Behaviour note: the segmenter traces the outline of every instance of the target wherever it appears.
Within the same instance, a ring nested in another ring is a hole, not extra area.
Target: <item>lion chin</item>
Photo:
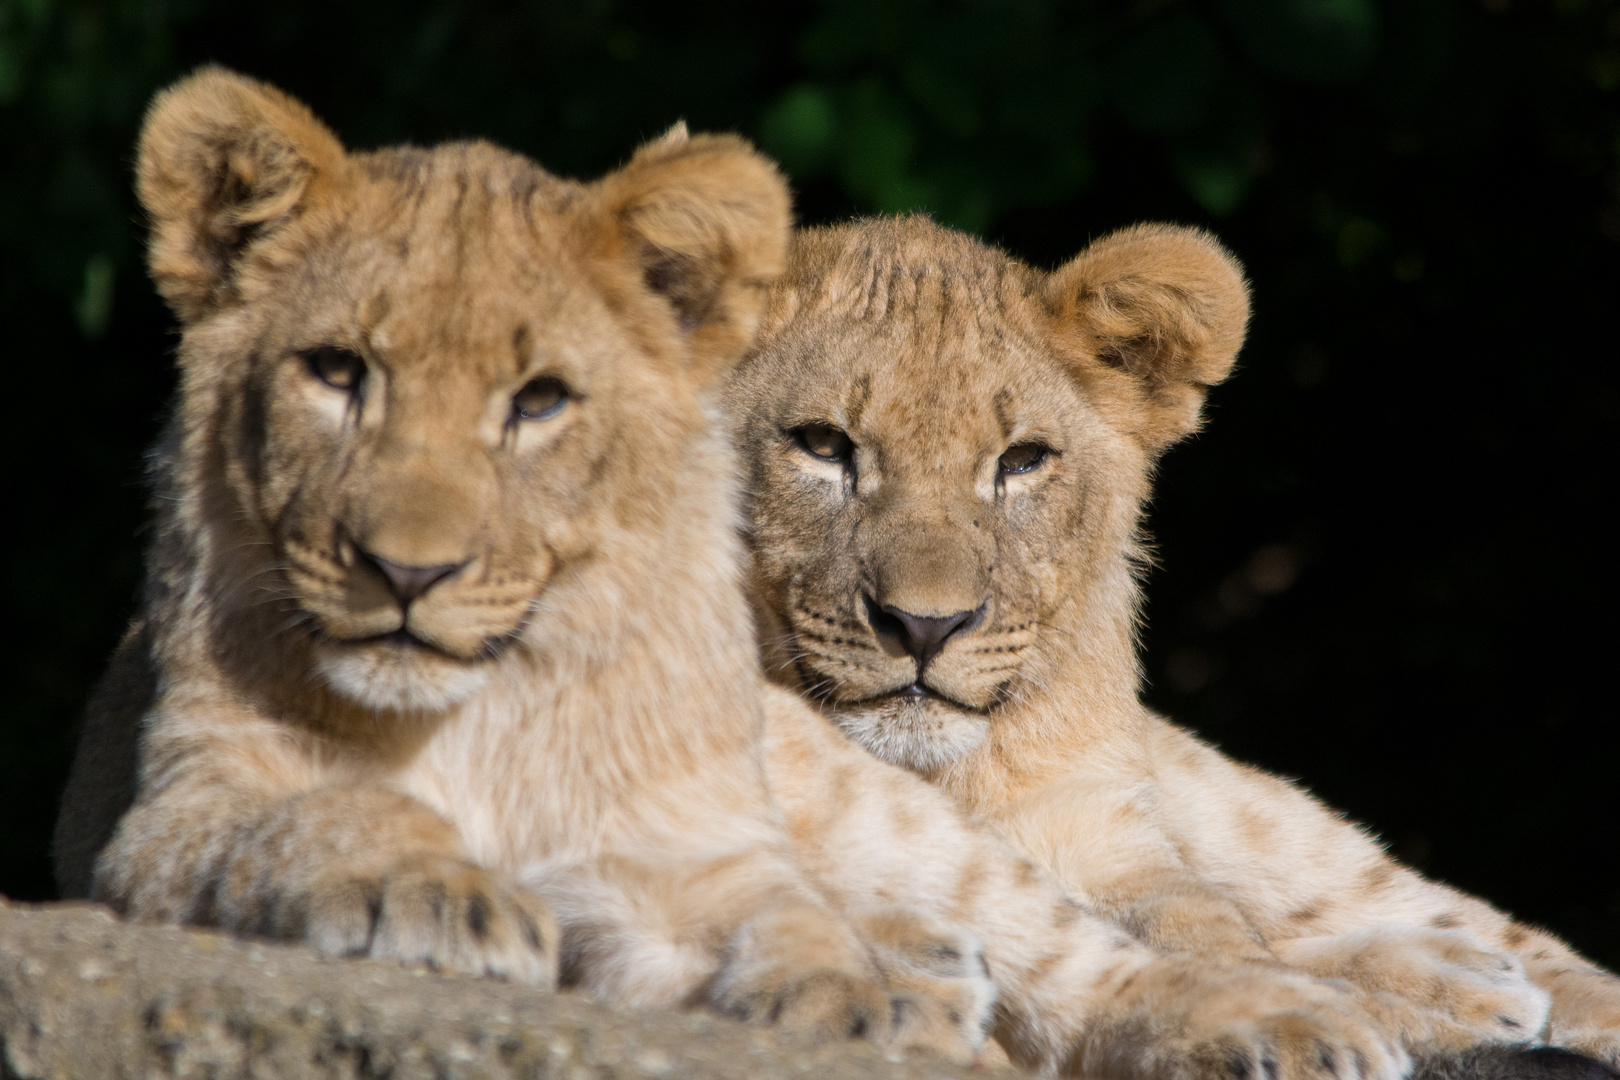
[[[854,709],[837,711],[833,717],[847,737],[877,757],[894,765],[915,771],[926,772],[943,767],[964,756],[982,744],[988,733],[989,721],[987,717],[934,697],[916,698],[901,693],[865,703]]]
[[[424,645],[405,642],[377,641],[362,643],[323,642],[315,649],[314,668],[334,693],[372,710],[417,713],[443,712],[467,700],[485,686],[489,678],[489,662],[459,661]]]

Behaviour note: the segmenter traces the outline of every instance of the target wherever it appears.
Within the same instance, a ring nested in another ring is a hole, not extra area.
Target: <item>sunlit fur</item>
[[[789,239],[787,191],[773,169],[738,140],[669,133],[598,184],[569,184],[484,143],[350,155],[297,103],[251,80],[207,70],[158,97],[144,131],[137,174],[153,227],[152,274],[183,322],[180,401],[157,459],[157,523],[143,612],[94,698],[58,829],[59,875],[136,919],[183,921],[546,985],[558,979],[627,1006],[708,1005],[732,1016],[970,1059],[983,1046],[990,1009],[1020,1062],[1043,1070],[1126,1077],[1270,1078],[1315,1076],[1329,1054],[1346,1080],[1395,1080],[1407,1063],[1344,993],[1309,978],[1161,956],[1064,895],[1051,878],[925,783],[862,752],[760,670],[744,591],[737,466],[719,409],[718,385],[746,346]],[[337,395],[309,357],[318,345],[353,349],[379,377],[369,395]],[[567,383],[570,403],[545,419],[512,421],[512,399],[538,373]],[[456,568],[405,607],[386,583],[383,565]],[[123,816],[116,767],[139,749],[135,804]]]
[[[873,754],[916,771],[999,828],[1078,895],[1159,948],[1237,962],[1286,962],[1360,985],[1365,1003],[1406,1046],[1428,1049],[1542,1038],[1620,1061],[1620,983],[1551,937],[1392,862],[1373,840],[1291,784],[1234,762],[1145,709],[1138,700],[1139,522],[1158,454],[1197,427],[1205,389],[1227,376],[1246,330],[1248,293],[1236,261],[1203,232],[1141,225],[1106,237],[1049,274],[921,218],[870,220],[800,232],[788,272],[773,291],[759,342],[733,376],[727,396],[749,469],[753,590],[767,666]],[[978,624],[951,637],[923,671],[871,613],[885,605],[936,618],[984,607]],[[848,466],[807,455],[791,434],[803,424],[831,424],[847,432],[856,449]],[[1024,474],[1000,475],[996,462],[1007,447],[1034,440],[1052,448],[1046,462]]]
[[[66,892],[85,888],[131,918],[190,922],[548,986],[559,978],[626,1005],[706,1004],[731,1015],[971,1059],[994,995],[972,938],[911,909],[895,909],[864,940],[801,874],[768,796],[759,758],[763,689],[741,590],[733,453],[715,421],[714,385],[751,337],[766,282],[780,269],[790,223],[787,190],[772,166],[738,139],[673,132],[594,185],[559,180],[524,158],[478,142],[350,155],[300,104],[253,80],[206,69],[157,97],[138,154],[139,195],[152,221],[151,273],[182,322],[179,401],[155,459],[157,523],[142,614],[94,702],[58,831],[59,871]],[[140,724],[135,804],[118,821],[117,751]],[[514,401],[537,376],[567,385],[563,406],[526,419]],[[972,970],[936,970],[903,984],[885,971],[942,950],[974,958]],[[365,364],[365,379],[333,378],[318,359],[335,348]]]
[[[863,754],[761,673],[744,590],[735,462],[716,400],[722,376],[744,350],[789,238],[786,185],[745,143],[672,131],[599,184],[577,186],[484,143],[349,155],[300,104],[247,78],[205,70],[156,99],[139,151],[139,189],[152,223],[151,272],[183,324],[180,400],[157,456],[157,526],[143,611],[94,696],[56,835],[63,892],[89,891],[135,919],[184,921],[544,985],[561,979],[629,1007],[701,1003],[737,1017],[969,1059],[981,1052],[993,1003],[1027,1065],[1135,1076],[1264,1077],[1270,1058],[1299,1073],[1326,1048],[1390,1080],[1406,1065],[1332,992],[1310,1001],[1311,1038],[1298,1038],[1299,1002],[1258,1014],[1202,1009],[1209,980],[1254,982],[1258,975],[1163,959],[1069,900],[1044,874],[918,779]],[[568,403],[532,422],[511,412],[536,375],[568,385]],[[323,348],[349,349],[369,367],[368,390],[330,379]],[[405,597],[400,568],[432,568],[430,588]],[[117,783],[131,755],[140,759],[133,791]]]

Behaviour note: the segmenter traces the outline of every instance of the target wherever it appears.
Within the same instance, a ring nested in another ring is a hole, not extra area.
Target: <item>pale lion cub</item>
[[[125,722],[141,713],[139,791],[94,865],[92,892],[134,918],[185,921],[550,985],[558,975],[604,998],[642,1005],[708,1004],[731,1014],[969,1057],[978,1049],[995,976],[1002,1026],[1023,1064],[1109,1076],[1393,1079],[1407,1060],[1338,988],[1304,976],[1161,957],[1064,897],[1042,872],[963,818],[938,791],[862,753],[760,671],[741,583],[734,459],[718,417],[718,385],[747,342],[789,237],[787,191],[773,169],[738,140],[671,134],[595,185],[572,184],[485,143],[350,154],[296,102],[249,79],[207,70],[158,97],[141,138],[138,185],[153,224],[152,273],[183,324],[179,405],[157,457],[158,520],[143,616],[96,701],[60,828],[63,883],[71,887],[102,843],[94,813]]]
[[[751,357],[734,372],[727,397],[749,467],[753,588],[769,670],[813,700],[859,745],[928,779],[1001,830],[1076,894],[1163,950],[1238,962],[1276,962],[1351,981],[1408,1046],[1430,1049],[1541,1038],[1620,1062],[1620,982],[1549,936],[1392,862],[1371,839],[1293,785],[1233,762],[1145,709],[1138,699],[1139,521],[1158,454],[1196,428],[1206,388],[1227,376],[1246,330],[1248,293],[1237,263],[1205,233],[1148,225],[1106,236],[1054,273],[1038,272],[964,235],[912,217],[801,231]]]

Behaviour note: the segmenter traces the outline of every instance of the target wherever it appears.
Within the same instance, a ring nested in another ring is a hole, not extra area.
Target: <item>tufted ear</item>
[[[1128,409],[1132,431],[1155,454],[1196,429],[1207,389],[1228,376],[1244,339],[1249,313],[1249,292],[1239,262],[1203,230],[1160,224],[1139,224],[1101,238],[1047,278],[1046,302],[1085,379],[1098,387],[1119,391]]]
[[[687,354],[711,377],[730,367],[753,340],[769,286],[784,269],[792,222],[790,192],[776,167],[741,138],[729,135],[690,135],[680,122],[665,135],[641,148],[624,168],[598,182],[596,211],[600,251],[641,289],[652,291],[672,313],[687,342]]]
[[[149,108],[138,143],[137,191],[151,222],[148,262],[156,285],[184,324],[200,319],[228,299],[239,260],[249,245],[307,208],[340,169],[346,156],[340,143],[301,103],[265,84],[217,67],[206,67],[160,93]]]

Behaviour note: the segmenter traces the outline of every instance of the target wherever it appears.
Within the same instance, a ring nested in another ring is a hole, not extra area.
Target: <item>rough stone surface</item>
[[[837,1077],[907,1080],[988,1075],[920,1055],[894,1062],[864,1043],[814,1045],[703,1014],[616,1010],[572,993],[545,993],[492,980],[443,976],[388,963],[330,958],[296,947],[241,941],[194,929],[127,925],[93,904],[19,905],[0,900],[0,1080],[175,1077],[217,1080],[287,1078],[542,1078],[546,1080]]]

